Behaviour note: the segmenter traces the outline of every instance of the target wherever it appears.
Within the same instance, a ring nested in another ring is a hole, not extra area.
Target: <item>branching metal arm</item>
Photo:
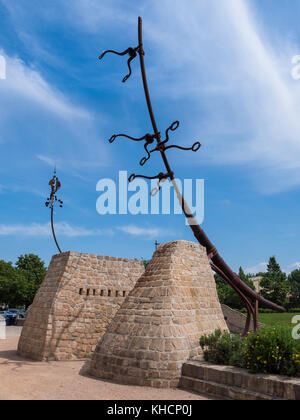
[[[124,56],[128,54],[129,56],[127,63],[129,71],[129,73],[123,78],[122,82],[125,83],[130,77],[132,73],[131,64],[132,61],[137,57],[137,53],[140,49],[140,46],[133,48],[129,47],[128,49],[122,52],[118,52],[113,50],[107,50],[102,53],[99,57],[100,60],[102,60],[105,56],[107,53],[111,53],[115,54],[119,56]]]
[[[244,335],[249,331],[251,318],[253,316],[255,331],[258,325],[258,303],[271,309],[278,311],[285,311],[283,308],[265,299],[245,284],[231,269],[222,258],[205,233],[198,223],[188,205],[179,190],[172,170],[166,155],[166,151],[175,148],[180,150],[197,152],[201,147],[200,142],[194,143],[192,147],[188,148],[177,145],[168,145],[170,132],[178,129],[179,125],[179,121],[175,121],[166,131],[166,136],[165,140],[161,141],[161,135],[158,129],[152,106],[146,74],[143,46],[142,20],[139,16],[138,23],[138,38],[139,46],[134,49],[129,49],[120,54],[113,51],[107,51],[102,54],[101,59],[107,52],[111,52],[121,55],[130,54],[128,64],[130,72],[123,80],[124,83],[130,77],[131,73],[130,62],[139,54],[142,79],[147,106],[154,133],[153,135],[147,135],[138,139],[133,138],[125,135],[120,135],[136,141],[145,141],[144,148],[147,154],[140,162],[141,167],[150,159],[152,153],[158,151],[161,155],[166,169],[166,173],[161,173],[153,177],[132,174],[128,181],[131,182],[137,178],[142,178],[151,180],[158,179],[158,187],[151,192],[151,195],[155,195],[159,191],[161,182],[170,179],[175,190],[182,209],[193,232],[196,239],[202,246],[206,248],[208,259],[211,260],[211,266],[214,271],[222,276],[230,285],[243,299],[248,313]],[[149,151],[149,145],[156,140],[158,145],[153,149]],[[111,144],[118,136],[114,135],[110,140]]]

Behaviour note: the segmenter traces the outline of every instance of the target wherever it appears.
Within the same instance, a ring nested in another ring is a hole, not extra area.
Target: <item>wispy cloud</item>
[[[300,262],[296,262],[294,263],[289,265],[284,271],[288,274],[290,274],[292,271],[300,269]]]
[[[127,27],[136,22],[136,17],[139,12],[145,12],[144,27],[146,40],[151,46],[148,61],[151,65],[149,71],[153,90],[157,98],[164,98],[167,94],[174,99],[184,98],[187,103],[193,103],[193,113],[201,112],[191,122],[191,112],[187,111],[185,126],[186,133],[201,133],[205,139],[206,161],[214,165],[224,164],[250,167],[251,176],[260,190],[265,193],[275,193],[300,185],[300,120],[298,115],[300,92],[300,87],[291,76],[291,54],[298,53],[285,40],[269,36],[251,1],[243,0],[191,0],[187,3],[180,0],[165,0],[158,2],[153,2],[151,10],[144,10],[146,3],[142,1],[138,6],[126,8]],[[119,26],[123,21],[120,17],[124,11],[124,1],[116,1],[113,9],[110,2],[102,1],[100,6],[95,0],[76,0],[73,14],[81,13],[84,18],[77,25],[97,31],[97,24],[100,32],[110,21]],[[203,102],[205,102],[205,115],[203,111]]]
[[[209,105],[211,115],[206,126],[201,122],[201,131],[207,135],[205,146],[212,163],[219,164],[249,165],[260,168],[258,174],[253,169],[253,177],[260,176],[258,187],[268,193],[276,192],[300,184],[300,120],[298,115],[300,91],[290,74],[289,46],[276,44],[266,36],[263,26],[257,24],[258,20],[254,18],[254,13],[246,0],[216,0],[199,2],[191,0],[188,6],[180,1],[166,1],[172,8],[172,15],[162,31],[150,30],[164,52],[164,61],[175,63],[177,73],[182,83],[174,76],[174,92],[184,94],[184,87],[193,101],[200,106],[203,97],[214,104],[215,110]],[[202,90],[209,85],[220,85],[223,89],[209,92]],[[160,14],[159,25],[168,18],[156,8],[156,12]],[[183,67],[188,76],[182,84],[183,70],[179,67]],[[197,86],[193,93],[189,86]],[[225,106],[221,108],[217,96]]]
[[[41,161],[47,164],[47,165],[52,167],[53,169],[56,166],[57,162],[57,160],[51,158],[46,156],[41,155],[37,155],[37,158]]]
[[[298,52],[291,44],[279,36],[271,37],[254,7],[254,3],[247,0],[191,0],[187,3],[180,0],[164,0],[152,3],[150,10],[146,1],[129,3],[122,0],[115,0],[113,6],[109,0],[74,0],[70,10],[69,1],[63,0],[61,10],[61,15],[55,19],[77,29],[77,36],[84,31],[98,37],[104,33],[115,34],[116,30],[129,32],[128,39],[136,36],[136,19],[138,14],[144,15],[144,29],[148,47],[149,76],[152,82],[152,90],[157,100],[168,98],[185,100],[187,107],[180,112],[185,119],[185,137],[201,133],[206,152],[206,162],[215,165],[236,165],[248,172],[260,190],[265,193],[275,193],[300,185],[300,165],[298,157],[300,153],[300,120],[298,116],[300,84],[291,78],[291,57]],[[46,82],[35,69],[24,65],[19,59],[9,57],[9,61],[12,65],[19,81],[14,87],[63,117],[74,116],[85,117],[90,113],[76,105]],[[11,4],[6,6],[18,25],[27,18],[27,24],[32,23],[30,16],[19,7]],[[38,13],[46,24],[54,20],[56,9],[54,5],[46,13],[41,9]],[[112,35],[112,43],[121,41]],[[193,164],[198,164],[195,156]]]
[[[248,268],[245,271],[245,273],[250,274],[255,274],[261,272],[266,272],[267,270],[268,263],[260,263],[255,266]],[[287,274],[291,274],[290,273],[295,270],[300,269],[300,262],[296,262],[287,266],[287,267],[283,269],[281,270]]]
[[[50,223],[41,224],[37,223],[33,223],[31,224],[22,224],[8,225],[0,224],[0,236],[11,236],[16,235],[37,237],[35,236],[44,237],[51,235],[51,227]],[[65,222],[60,222],[55,225],[55,229],[57,234],[61,236],[70,237],[102,236],[107,235],[112,235],[114,231],[110,230],[93,230],[77,226],[71,225]]]
[[[261,272],[266,272],[268,264],[263,262],[252,267],[246,268],[245,271],[246,274],[254,274]]]
[[[130,225],[126,226],[118,227],[119,230],[123,232],[132,236],[144,236],[150,238],[156,238],[165,236],[171,233],[167,231],[167,230],[159,228],[149,227],[141,227],[134,225]]]
[[[19,57],[11,57],[4,53],[6,52],[0,50],[1,55],[5,56],[7,71],[6,70],[7,76],[5,82],[0,84],[0,91],[1,95],[19,96],[24,100],[28,100],[35,103],[53,113],[60,118],[69,119],[79,118],[88,119],[93,116],[85,109],[72,103],[64,94],[54,87],[50,85],[34,67],[26,64]]]

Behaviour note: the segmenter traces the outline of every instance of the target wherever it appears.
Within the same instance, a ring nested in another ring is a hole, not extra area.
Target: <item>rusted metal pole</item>
[[[180,192],[175,180],[173,171],[172,171],[163,148],[160,151],[162,157],[167,171],[170,175],[170,179],[173,185],[182,209],[195,236],[199,243],[206,248],[208,256],[212,260],[213,264],[217,267],[224,273],[226,277],[231,279],[232,283],[240,289],[248,294],[251,298],[272,309],[280,311],[284,311],[285,309],[267,300],[260,296],[244,283],[240,279],[236,273],[234,273],[219,254],[215,246],[211,242],[204,231],[196,220],[183,196]],[[151,102],[147,80],[144,58],[142,30],[142,18],[138,17],[138,32],[140,49],[138,51],[140,58],[142,77],[146,100],[148,109],[158,145],[160,144],[160,134],[158,130]]]
[[[59,253],[63,253],[62,252],[57,240],[54,227],[54,209],[55,208],[51,207],[51,227],[54,240],[56,245],[59,252]]]
[[[50,207],[51,213],[51,224],[52,234],[57,248],[60,254],[62,252],[57,240],[54,227],[54,211],[55,203],[58,202],[60,207],[64,206],[62,201],[58,199],[56,194],[57,192],[61,187],[61,183],[57,177],[56,174],[56,170],[55,168],[53,177],[50,181],[49,184],[51,188],[50,195],[47,199],[46,204],[45,202],[46,207]]]
[[[99,58],[102,59],[107,52],[123,55],[129,54],[128,66],[130,71],[128,75],[122,80],[126,82],[132,73],[130,63],[138,54],[140,59],[140,65],[144,91],[148,110],[154,134],[147,134],[140,138],[134,138],[124,134],[113,135],[110,140],[112,144],[117,137],[124,137],[132,140],[139,141],[145,140],[146,144],[144,146],[148,156],[141,160],[140,165],[143,166],[150,159],[151,153],[158,151],[161,155],[166,169],[166,173],[161,173],[153,177],[132,174],[128,181],[132,182],[135,178],[155,179],[159,179],[159,183],[164,180],[169,179],[174,187],[180,204],[189,225],[197,241],[205,248],[213,270],[224,278],[236,292],[240,295],[244,302],[248,313],[244,334],[245,336],[250,329],[251,314],[253,317],[255,331],[258,325],[258,307],[259,303],[264,306],[277,311],[284,311],[284,308],[265,299],[243,282],[231,269],[219,254],[216,248],[209,239],[193,215],[191,210],[180,191],[176,182],[175,177],[166,155],[166,151],[171,148],[186,150],[198,151],[201,146],[199,142],[195,143],[192,148],[186,148],[174,145],[170,146],[165,146],[169,140],[169,130],[174,131],[179,127],[179,122],[175,121],[166,131],[166,139],[162,141],[161,134],[158,129],[152,105],[147,78],[144,57],[142,18],[138,17],[138,39],[139,45],[135,48],[130,48],[121,53],[110,50],[104,52]],[[156,140],[157,146],[152,150],[148,150],[148,147]]]

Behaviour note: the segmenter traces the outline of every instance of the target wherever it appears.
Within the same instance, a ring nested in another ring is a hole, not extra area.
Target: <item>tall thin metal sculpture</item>
[[[54,227],[54,207],[56,203],[58,203],[60,208],[64,207],[63,206],[63,201],[59,200],[56,195],[57,191],[61,188],[61,183],[56,175],[56,168],[55,168],[53,177],[50,181],[49,184],[51,188],[50,197],[48,197],[46,202],[45,203],[46,207],[49,207],[51,211],[51,227],[54,240],[60,254],[62,252],[57,240]]]
[[[173,148],[188,151],[196,152],[200,149],[201,145],[198,141],[190,148],[183,147],[176,145],[168,145],[170,132],[178,129],[180,122],[176,121],[170,125],[165,132],[165,137],[162,141],[161,133],[158,129],[151,102],[145,68],[142,29],[142,18],[138,17],[138,46],[134,48],[129,48],[121,53],[111,50],[105,51],[99,58],[101,61],[107,53],[112,53],[121,56],[129,55],[128,64],[129,71],[128,75],[123,78],[123,84],[128,80],[132,73],[131,64],[132,60],[139,55],[142,78],[146,101],[153,129],[153,134],[147,134],[139,138],[135,138],[125,134],[113,135],[108,142],[113,143],[119,136],[139,142],[144,141],[144,148],[148,156],[141,158],[140,165],[144,166],[154,152],[159,152],[163,160],[166,171],[152,177],[140,175],[132,174],[129,179],[130,182],[137,178],[151,179],[158,179],[158,188],[152,191],[152,195],[156,194],[160,188],[160,183],[169,178],[175,190],[182,209],[195,237],[200,244],[205,247],[213,270],[223,278],[240,296],[244,301],[247,311],[247,319],[244,332],[244,336],[248,333],[250,328],[251,318],[253,315],[254,329],[256,331],[258,327],[258,311],[259,303],[263,306],[278,311],[284,311],[284,308],[273,303],[265,299],[253,290],[241,280],[237,274],[233,272],[220,255],[215,247],[211,242],[193,215],[187,203],[181,193],[176,183],[174,173],[171,168],[166,155],[166,151]],[[156,140],[156,145],[151,151],[149,148]]]

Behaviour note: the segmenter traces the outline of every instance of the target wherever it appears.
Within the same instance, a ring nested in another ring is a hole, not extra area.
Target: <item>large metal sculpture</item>
[[[51,187],[50,195],[45,203],[46,207],[50,208],[51,212],[51,227],[54,240],[60,254],[62,252],[57,240],[54,227],[54,208],[56,203],[58,203],[60,208],[64,207],[63,206],[63,201],[59,200],[56,194],[57,192],[61,187],[61,183],[56,175],[56,170],[55,168],[53,178],[49,181],[50,189]]]
[[[240,296],[243,300],[247,311],[247,318],[244,332],[244,336],[249,332],[251,321],[251,317],[253,317],[254,329],[256,331],[258,327],[258,312],[259,304],[270,309],[282,312],[285,309],[265,299],[253,290],[242,281],[237,274],[233,272],[219,254],[217,250],[198,223],[181,193],[176,183],[174,175],[166,155],[166,151],[173,148],[188,151],[196,152],[200,149],[201,145],[198,141],[190,148],[183,147],[176,145],[168,145],[170,132],[177,130],[180,122],[176,121],[170,125],[165,132],[165,137],[162,141],[161,133],[158,129],[151,102],[145,68],[142,29],[142,20],[139,16],[138,21],[138,46],[134,48],[129,48],[120,53],[112,50],[105,51],[99,58],[101,61],[107,53],[112,53],[121,56],[129,55],[128,63],[129,73],[123,79],[124,84],[132,74],[131,63],[139,54],[142,79],[148,109],[153,129],[153,133],[144,135],[143,137],[135,138],[125,134],[113,135],[108,142],[113,143],[117,138],[122,137],[139,142],[144,141],[144,148],[147,155],[141,159],[140,165],[144,166],[154,152],[160,152],[166,171],[162,172],[155,176],[147,176],[132,174],[129,179],[130,182],[137,178],[151,179],[158,179],[158,188],[153,190],[151,194],[156,194],[160,187],[160,183],[168,179],[170,180],[175,190],[182,209],[193,232],[195,237],[200,244],[206,248],[207,254],[214,272],[220,275]],[[156,142],[155,146],[149,147]]]

